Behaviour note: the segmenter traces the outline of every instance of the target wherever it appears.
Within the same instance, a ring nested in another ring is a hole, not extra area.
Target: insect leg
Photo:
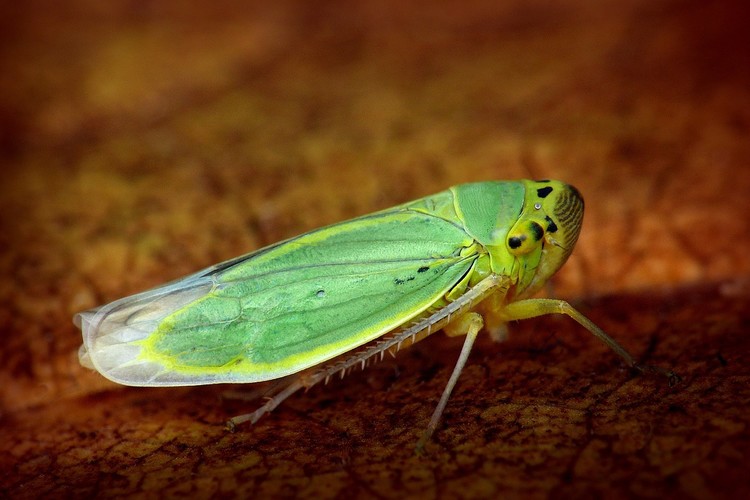
[[[305,387],[302,377],[299,377],[283,389],[273,396],[262,406],[253,412],[233,417],[227,421],[227,428],[233,432],[237,425],[250,421],[252,425],[257,422],[262,416],[272,411],[286,399],[297,391]]]
[[[494,293],[506,293],[509,284],[506,278],[492,274],[482,280],[460,297],[438,311],[407,328],[374,343],[345,358],[323,366],[315,371],[297,375],[284,389],[277,392],[262,406],[252,413],[240,415],[232,418],[227,422],[227,427],[233,431],[237,425],[246,422],[256,423],[263,415],[269,413],[293,393],[303,388],[308,388],[337,374],[344,374],[349,369],[366,361],[376,355],[395,349],[405,341],[417,339],[453,323],[465,325],[463,330],[467,335],[463,350],[450,381],[444,392],[443,397],[431,420],[428,432],[422,441],[426,441],[434,431],[449,395],[462,368],[465,363],[476,335],[482,326],[482,319],[479,314],[467,312],[479,303]]]
[[[485,330],[489,333],[490,338],[495,342],[502,342],[508,339],[508,332],[507,321],[502,314],[506,301],[506,294],[502,293],[494,293],[486,299],[478,306],[478,310],[483,317]]]
[[[659,367],[639,364],[621,345],[585,316],[574,308],[566,301],[554,299],[527,299],[507,304],[501,312],[507,321],[520,320],[550,314],[563,314],[569,316],[606,344],[626,362],[628,366],[643,372],[650,372],[660,374],[668,378],[671,387],[680,381],[680,377],[675,372]]]
[[[300,375],[290,375],[285,377],[261,384],[261,386],[251,389],[244,387],[225,390],[221,394],[222,398],[230,400],[253,401],[263,398],[272,398],[281,392],[294,380]]]
[[[426,429],[416,445],[417,453],[421,452],[424,446],[436,429],[454,387],[457,382],[461,372],[467,361],[476,338],[483,325],[482,317],[478,313],[470,312],[460,317],[445,328],[449,330],[447,333],[452,336],[459,329],[466,333],[466,337],[460,355],[438,404],[433,413]]]

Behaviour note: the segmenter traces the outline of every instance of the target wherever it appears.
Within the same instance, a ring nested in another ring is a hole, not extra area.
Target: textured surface
[[[674,496],[704,498],[748,494],[750,449],[749,329],[750,55],[743,2],[635,1],[618,2],[454,2],[437,11],[431,2],[234,3],[213,3],[29,2],[2,7],[0,57],[0,410],[0,496],[35,497],[44,494],[285,494],[359,497],[538,496]],[[393,205],[465,181],[517,177],[560,178],[577,186],[587,199],[587,215],[577,249],[554,283],[554,295],[568,298],[643,360],[675,367],[685,380],[673,389],[655,377],[632,377],[612,354],[569,321],[548,318],[514,325],[508,343],[480,340],[425,458],[411,452],[458,355],[460,340],[436,336],[369,370],[292,398],[259,424],[228,435],[221,426],[226,417],[255,407],[253,403],[221,401],[222,388],[132,389],[119,387],[79,367],[75,354],[81,338],[69,319],[74,312],[135,292],[314,227]]]

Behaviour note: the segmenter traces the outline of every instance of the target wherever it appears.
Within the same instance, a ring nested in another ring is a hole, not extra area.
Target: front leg
[[[606,344],[617,354],[624,359],[628,366],[636,369],[641,372],[651,372],[666,376],[669,380],[670,387],[682,380],[675,372],[660,367],[639,364],[621,345],[590,320],[564,300],[538,298],[540,299],[528,299],[510,303],[497,310],[497,314],[506,321],[521,320],[549,314],[563,314],[569,316]]]

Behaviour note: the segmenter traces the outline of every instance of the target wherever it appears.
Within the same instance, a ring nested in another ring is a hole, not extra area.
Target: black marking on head
[[[572,249],[574,245],[581,227],[584,209],[584,204],[583,199],[577,189],[570,185],[566,185],[564,189],[560,193],[556,204],[553,210],[553,214],[558,224],[565,230],[566,236],[565,241],[560,242],[563,247]]]
[[[537,189],[537,195],[541,198],[545,198],[553,191],[553,187],[547,186],[542,188]]]
[[[422,273],[427,271],[429,270],[429,266],[421,266],[417,271],[418,273]]]
[[[526,235],[522,235],[520,236],[514,236],[509,238],[508,241],[508,245],[511,249],[515,249],[520,247],[525,239],[526,239]]]
[[[577,198],[581,205],[582,207],[584,204],[584,200],[582,196],[576,187],[571,185],[567,185],[568,188],[571,192],[575,198]]]
[[[549,233],[553,233],[557,231],[558,229],[557,225],[554,222],[549,216],[544,217],[548,223],[546,231]]]
[[[544,235],[544,230],[541,225],[536,222],[532,221],[529,225],[530,230],[535,241],[539,241]]]
[[[537,180],[534,182],[541,183],[548,183],[551,181],[548,179],[540,179],[542,180]]]

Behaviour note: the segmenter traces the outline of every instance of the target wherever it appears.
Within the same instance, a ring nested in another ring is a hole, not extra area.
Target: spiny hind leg
[[[232,387],[221,392],[221,397],[227,400],[246,401],[254,401],[265,398],[272,398],[283,390],[287,386],[300,376],[298,375],[291,375],[267,382],[254,383],[249,386],[247,384],[237,387]]]
[[[288,385],[280,384],[276,385],[273,389],[274,392],[261,407],[252,412],[233,417],[228,420],[226,426],[231,432],[235,432],[236,426],[248,421],[252,424],[256,423],[261,417],[269,413],[290,396],[301,389],[307,387],[304,376],[300,375],[293,378],[287,381],[287,378],[283,379]]]

